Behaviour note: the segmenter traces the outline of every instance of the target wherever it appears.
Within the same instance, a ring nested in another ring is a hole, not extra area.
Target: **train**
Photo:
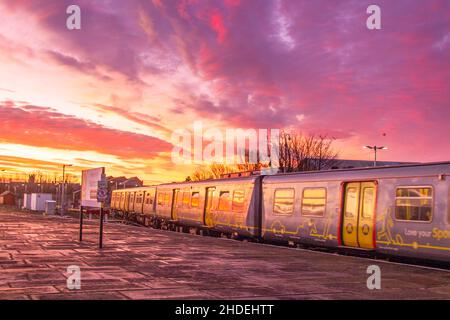
[[[120,217],[157,228],[256,241],[339,250],[348,250],[394,257],[436,261],[450,263],[450,162],[432,163],[386,166],[261,175],[190,182],[168,183],[152,186],[114,190],[111,195],[111,212]]]

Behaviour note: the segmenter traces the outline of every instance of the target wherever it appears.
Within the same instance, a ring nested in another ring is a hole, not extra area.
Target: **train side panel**
[[[436,175],[431,177],[404,178],[380,180],[377,225],[377,251],[385,254],[446,261],[450,262],[450,223],[449,200],[450,195],[449,178],[442,180]]]
[[[155,202],[156,188],[154,187],[150,187],[145,190],[143,202],[143,214],[150,216],[154,216],[155,214]]]
[[[234,183],[232,181],[217,183],[210,212],[211,225],[213,230],[226,233],[235,233],[241,236],[248,237],[260,237],[261,221],[260,205],[261,197],[260,190],[261,176],[247,181],[242,181]]]
[[[156,217],[161,219],[168,220],[172,220],[172,204],[173,190],[172,188],[162,187],[157,187],[156,196],[156,200],[155,213]]]
[[[174,214],[178,223],[187,226],[204,226],[204,221],[205,187],[195,184],[190,184],[188,185],[184,185],[182,188],[176,189],[176,199],[174,199]]]
[[[340,190],[340,182],[324,182],[298,183],[263,183],[263,226],[262,233],[264,239],[269,240],[307,244],[319,246],[336,247],[338,244],[338,233]]]

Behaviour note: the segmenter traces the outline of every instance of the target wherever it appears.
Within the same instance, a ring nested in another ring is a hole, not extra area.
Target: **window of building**
[[[191,207],[198,207],[199,205],[199,199],[200,197],[199,192],[192,192],[191,201]]]
[[[289,215],[293,214],[294,210],[294,206],[295,190],[292,188],[289,188],[285,189],[276,189],[274,195],[274,202],[273,213],[279,215]]]
[[[228,191],[221,191],[220,194],[219,198],[219,202],[218,209],[222,211],[229,211],[230,209],[230,192]]]
[[[397,220],[415,221],[430,222],[432,219],[432,214],[433,192],[431,187],[399,187],[396,191],[395,214]]]
[[[302,205],[302,215],[307,216],[324,216],[325,212],[326,200],[326,188],[306,188],[303,190]]]

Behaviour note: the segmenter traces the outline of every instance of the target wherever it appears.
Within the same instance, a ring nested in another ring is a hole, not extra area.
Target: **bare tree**
[[[280,133],[279,154],[279,172],[286,172],[312,171],[328,169],[337,163],[337,153],[333,147],[334,138],[330,138],[326,135],[316,135],[314,134],[306,135],[293,131],[291,132],[283,131]],[[269,164],[255,163],[250,163],[248,153],[246,151],[245,163],[234,165],[214,164],[207,166],[197,167],[191,175],[186,178],[186,181],[196,181],[220,178],[223,174],[242,172],[257,171],[270,166]]]
[[[329,138],[325,135],[304,135],[294,132],[288,132],[284,131],[280,133],[280,154],[279,159],[281,172],[312,171],[332,167],[336,162],[337,155],[332,146],[334,139]]]
[[[198,181],[212,179],[217,179],[221,178],[225,174],[241,172],[247,172],[260,170],[262,168],[267,166],[260,163],[250,163],[246,163],[233,165],[229,165],[218,163],[214,163],[210,165],[206,166],[198,167],[194,170],[192,174],[185,179],[185,181]]]
[[[217,179],[221,177],[221,175],[228,173],[235,172],[234,167],[223,164],[218,163],[214,163],[212,164],[207,166],[197,167],[191,175],[190,177],[192,181],[198,181],[212,179]]]

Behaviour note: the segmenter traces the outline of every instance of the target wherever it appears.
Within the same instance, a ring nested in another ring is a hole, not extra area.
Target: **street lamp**
[[[10,172],[9,172],[5,169],[1,169],[0,171],[2,172],[6,172],[7,176],[7,178],[4,178],[2,175],[2,180],[4,184],[8,183],[8,191],[11,191],[11,184],[12,180],[11,177]],[[8,181],[9,179],[9,183]]]
[[[388,148],[384,146],[370,146],[366,145],[368,146],[363,146],[363,148],[370,149],[370,150],[374,150],[374,168],[377,164],[377,150],[387,150]]]
[[[65,168],[68,167],[72,166],[72,164],[63,164],[63,181],[61,187],[61,216],[64,216],[65,212]]]

